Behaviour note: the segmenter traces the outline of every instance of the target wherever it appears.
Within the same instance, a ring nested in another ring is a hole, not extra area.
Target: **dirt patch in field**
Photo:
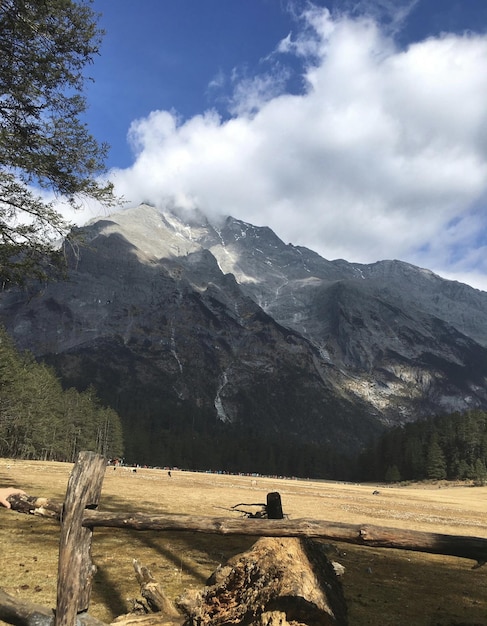
[[[100,509],[113,510],[240,517],[230,508],[239,503],[265,503],[267,492],[280,491],[284,512],[292,519],[303,518],[361,524],[367,523],[450,534],[487,537],[487,488],[443,483],[389,487],[385,486],[280,479],[173,471],[170,478],[164,470],[139,468],[134,472],[127,468],[109,468],[104,481]],[[475,570],[470,560],[387,549],[376,549],[337,543],[329,546],[330,557],[346,567],[342,578],[352,625],[413,626],[487,624],[487,566]],[[171,533],[109,529],[95,529],[92,552],[98,571],[95,578],[90,612],[107,623],[118,615],[130,610],[135,599],[140,597],[132,566],[134,557],[148,567],[173,599],[188,587],[202,587],[212,571],[231,556],[248,548],[255,539],[190,533]],[[1,586],[8,592],[50,607],[55,606],[59,527],[53,522],[0,509]],[[30,494],[63,500],[72,465],[68,464],[0,459],[0,485],[22,487]]]

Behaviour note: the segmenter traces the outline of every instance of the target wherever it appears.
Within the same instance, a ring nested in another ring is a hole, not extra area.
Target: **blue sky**
[[[487,290],[487,0],[335,0],[313,2],[277,0],[93,0],[106,34],[100,55],[87,73],[95,80],[86,91],[89,107],[86,119],[92,134],[111,145],[108,166],[118,192],[133,206],[144,200],[160,206],[198,207],[212,217],[227,214],[260,225],[268,225],[286,242],[308,246],[329,259],[341,258],[360,263],[395,257]]]

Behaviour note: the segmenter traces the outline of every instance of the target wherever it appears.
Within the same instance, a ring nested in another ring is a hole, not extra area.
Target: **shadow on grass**
[[[179,531],[158,531],[100,527],[95,529],[94,540],[94,559],[99,568],[95,581],[94,592],[98,601],[106,606],[115,617],[127,609],[126,596],[134,597],[134,589],[138,588],[132,566],[132,562],[135,557],[140,564],[149,568],[157,581],[162,584],[170,597],[176,597],[183,589],[193,585],[203,587],[211,574],[220,563],[224,563],[231,557],[246,550],[256,541],[257,537],[227,536]],[[134,501],[129,504],[116,496],[109,495],[102,498],[100,509],[104,511],[122,511],[128,515],[138,512],[149,514],[163,514],[160,508],[155,512],[153,503],[146,501]],[[121,593],[120,589],[125,589],[125,593]]]
[[[487,584],[487,568],[472,569],[473,561],[453,557],[390,549],[380,549],[340,544],[340,554],[335,558],[347,568],[342,580],[349,611],[350,623],[359,626],[376,623],[398,626],[432,626],[451,626],[461,624],[475,626],[487,626],[487,602],[485,591]]]
[[[144,531],[130,531],[131,536],[140,544],[158,554],[177,568],[189,575],[198,583],[204,585],[210,575],[219,564],[224,564],[229,558],[246,550],[256,541],[257,537],[222,536],[213,534],[205,535],[194,533],[178,532],[161,532],[157,533]]]
[[[104,605],[115,617],[123,614],[126,612],[126,603],[120,589],[119,585],[115,584],[103,565],[98,565],[94,580],[93,598]]]
[[[4,488],[11,487],[13,488],[17,488],[21,489],[22,487],[21,485],[17,485],[13,479],[8,473],[4,472],[0,472],[0,485]]]
[[[228,536],[190,532],[158,531],[139,531],[132,529],[110,529],[114,532],[119,532],[131,537],[134,543],[138,543],[155,552],[179,569],[182,569],[201,583],[205,583],[207,576],[202,574],[201,569],[195,565],[194,560],[185,558],[184,552],[203,555],[204,562],[211,565],[225,562],[231,557],[248,549],[256,541],[258,537]],[[105,496],[99,509],[110,511],[123,511],[129,515],[138,512],[149,514],[163,514],[166,512],[159,510],[155,513],[153,504],[149,501],[135,501],[128,507],[126,501],[113,496]]]

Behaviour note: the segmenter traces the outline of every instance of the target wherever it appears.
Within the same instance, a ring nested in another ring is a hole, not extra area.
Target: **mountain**
[[[196,212],[187,215],[143,205],[94,221],[78,231],[83,243],[75,248],[64,243],[69,267],[67,280],[3,291],[0,297],[0,319],[21,349],[28,349],[55,368],[65,384],[82,389],[93,383],[102,399],[118,412],[124,423],[127,460],[160,465],[179,465],[260,471],[256,467],[281,469],[299,466],[300,473],[312,471],[313,449],[321,445],[331,460],[321,460],[326,475],[335,453],[356,451],[389,426],[431,415],[487,406],[487,293],[441,278],[426,270],[398,261],[383,261],[368,265],[326,260],[311,250],[282,242],[269,228],[254,226],[230,217],[215,222]]]

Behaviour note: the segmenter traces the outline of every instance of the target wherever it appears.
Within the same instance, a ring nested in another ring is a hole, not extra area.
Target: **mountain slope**
[[[128,459],[155,464],[197,464],[222,463],[233,442],[250,464],[255,461],[249,442],[295,442],[296,446],[320,443],[344,451],[356,450],[385,426],[434,413],[487,406],[487,294],[443,280],[427,271],[393,260],[366,265],[326,260],[308,249],[284,244],[270,229],[256,227],[232,218],[213,224],[200,214],[183,217],[144,205],[96,221],[81,230],[85,244],[77,250],[69,249],[69,280],[7,291],[0,296],[0,317],[20,348],[28,348],[55,367],[66,384],[83,388],[93,382],[101,397],[118,411],[124,422]]]

